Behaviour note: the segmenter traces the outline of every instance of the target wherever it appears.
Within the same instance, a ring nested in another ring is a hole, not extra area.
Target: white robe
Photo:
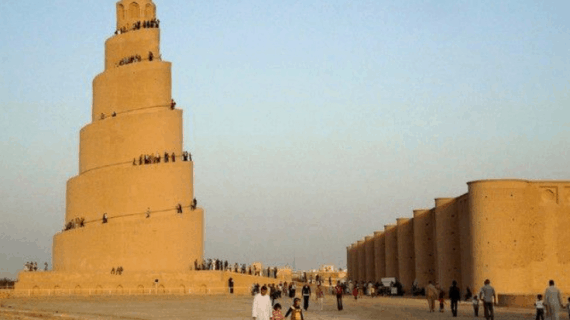
[[[544,299],[548,313],[546,318],[552,320],[559,320],[559,314],[560,308],[563,304],[560,292],[558,288],[553,285],[547,288],[545,292]]]
[[[270,320],[272,313],[272,309],[271,300],[268,293],[264,296],[260,294],[257,294],[254,299],[253,303],[252,312],[252,317],[256,318],[256,320]]]

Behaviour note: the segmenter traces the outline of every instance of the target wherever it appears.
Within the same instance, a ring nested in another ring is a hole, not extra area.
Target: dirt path
[[[111,319],[124,320],[170,320],[174,319],[211,320],[240,320],[251,319],[251,307],[252,297],[240,296],[112,296],[108,297],[88,297],[22,298],[13,298],[1,300],[0,319],[44,320],[63,319],[107,320]],[[452,318],[449,309],[444,313],[428,313],[426,302],[422,299],[388,298],[366,298],[356,301],[347,297],[344,301],[344,310],[340,312],[336,309],[336,299],[327,295],[323,311],[317,310],[317,304],[312,299],[310,308],[305,314],[305,320],[345,319],[362,320],[384,319],[391,320],[423,320]],[[514,309],[496,308],[496,320],[534,319],[533,309]],[[474,319],[471,304],[460,304],[458,319]],[[290,299],[281,299],[280,303],[284,306],[285,311],[290,305]],[[479,319],[484,319],[481,310]],[[565,319],[568,315],[561,315],[561,319]]]

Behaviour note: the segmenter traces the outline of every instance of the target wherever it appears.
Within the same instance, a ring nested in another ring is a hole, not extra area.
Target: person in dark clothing
[[[468,287],[466,288],[465,301],[467,301],[471,300],[472,296],[473,296],[471,291],[470,288],[471,287]]]
[[[302,294],[304,301],[304,305],[303,307],[305,311],[307,311],[309,306],[309,301],[311,293],[311,289],[307,282],[303,287],[302,290]]]
[[[344,290],[340,283],[340,281],[338,281],[336,287],[335,285],[335,290],[337,301],[337,306],[339,311],[343,310],[342,299]]]
[[[452,285],[449,290],[449,297],[451,301],[450,307],[453,315],[454,317],[458,317],[457,316],[458,301],[461,299],[461,295],[460,290],[457,286],[457,282],[453,279]]]
[[[440,312],[444,312],[445,300],[444,302],[445,295],[445,291],[441,289],[439,291],[439,296]]]
[[[234,292],[234,282],[233,278],[230,277],[228,281],[229,290],[230,294],[233,294]]]

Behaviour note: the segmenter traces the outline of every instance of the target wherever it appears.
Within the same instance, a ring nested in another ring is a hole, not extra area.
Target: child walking
[[[316,293],[316,297],[318,301],[320,306],[320,309],[322,312],[323,308],[324,296],[324,292],[320,284],[318,285],[317,286]]]
[[[472,301],[474,313],[475,318],[476,317],[478,317],[479,305],[479,299],[477,295],[475,295],[474,297],[473,295]]]
[[[283,320],[284,318],[281,311],[282,308],[280,304],[278,303],[276,303],[273,307],[273,309],[272,316],[270,320]]]
[[[444,310],[445,300],[444,302],[445,293],[442,289],[441,291],[440,289],[439,296],[440,312],[444,312]]]
[[[352,294],[353,294],[355,300],[357,300],[358,296],[358,285],[356,285],[353,290]]]
[[[293,306],[290,307],[285,316],[286,319],[290,314],[291,316],[290,320],[304,320],[302,309],[300,306],[300,299],[295,297]]]
[[[544,297],[540,294],[538,294],[537,297],[537,299],[534,305],[535,305],[536,311],[536,316],[535,320],[544,320],[544,303],[542,299]]]

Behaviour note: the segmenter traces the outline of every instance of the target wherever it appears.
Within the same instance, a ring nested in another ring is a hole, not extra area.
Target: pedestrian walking
[[[279,303],[278,303],[273,306],[273,310],[271,320],[283,320],[284,318],[284,317],[281,311],[282,307]]]
[[[320,284],[317,285],[316,294],[316,298],[319,303],[320,307],[321,312],[323,309],[324,296],[324,292]]]
[[[234,293],[234,282],[233,278],[230,277],[228,280],[229,291],[231,295],[232,294]]]
[[[302,307],[301,309],[300,304],[300,300],[299,298],[295,298],[293,304],[289,309],[285,315],[285,319],[286,318],[290,315],[291,315],[291,320],[304,320]]]
[[[451,300],[450,306],[453,316],[453,317],[457,317],[457,313],[458,303],[461,298],[461,295],[460,290],[457,286],[457,281],[453,280],[452,285],[449,290],[449,294],[450,302]]]
[[[550,279],[549,283],[549,287],[545,290],[544,301],[546,306],[547,314],[547,319],[552,320],[559,320],[559,313],[560,309],[563,305],[560,291],[555,285],[554,281]]]
[[[304,303],[303,307],[305,311],[307,311],[309,307],[309,302],[311,293],[311,289],[308,283],[307,283],[303,286],[302,290],[302,294],[304,301]]]
[[[445,300],[445,292],[442,290],[440,290],[439,295],[439,311],[443,313],[444,312]]]
[[[428,285],[426,288],[426,296],[428,303],[429,311],[431,312],[435,312],[435,302],[438,297],[438,292],[437,288],[433,285],[431,281],[429,281]]]
[[[536,315],[535,319],[538,320],[544,320],[544,313],[545,309],[544,306],[543,295],[539,294],[537,295],[537,299],[534,305],[536,310]]]
[[[343,309],[342,299],[343,293],[343,288],[340,283],[340,281],[338,281],[336,287],[335,285],[335,290],[337,301],[337,307],[339,311],[342,311]]]
[[[480,291],[479,295],[483,301],[485,319],[489,320],[494,320],[494,306],[497,302],[494,288],[490,284],[490,280],[486,279],[483,286]]]
[[[475,318],[476,317],[478,317],[479,305],[479,299],[477,295],[476,295],[472,297],[472,301],[474,313]]]
[[[266,286],[263,286],[260,293],[257,294],[254,299],[252,309],[252,314],[253,320],[270,320],[271,315],[272,313],[272,309],[270,297],[267,293],[268,290]]]
[[[357,300],[358,296],[359,288],[358,290],[358,285],[356,285],[353,290],[352,292],[352,296],[353,295],[355,300]]]

